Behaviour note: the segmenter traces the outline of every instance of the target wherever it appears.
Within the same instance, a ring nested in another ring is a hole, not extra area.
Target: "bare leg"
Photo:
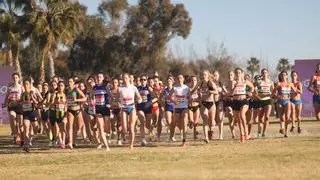
[[[73,130],[74,122],[74,118],[73,113],[72,115],[69,111],[67,114],[68,123],[67,124],[67,132],[69,140],[68,145],[70,149],[73,149],[73,135],[74,137]]]
[[[130,132],[130,149],[132,150],[134,146],[135,133],[134,126],[136,122],[136,110],[134,109],[129,115]]]

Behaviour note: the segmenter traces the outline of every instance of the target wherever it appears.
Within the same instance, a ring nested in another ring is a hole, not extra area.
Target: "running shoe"
[[[29,142],[29,146],[32,147],[32,143],[33,137],[31,137]]]
[[[300,135],[301,132],[301,127],[298,127],[298,130],[297,130]]]
[[[294,132],[295,127],[292,126],[290,130],[290,132]]]
[[[282,129],[280,129],[279,132],[280,134],[284,134],[284,130]]]
[[[52,141],[53,139],[53,135],[51,131],[49,134],[49,140]]]
[[[141,146],[144,147],[148,144],[147,143],[145,139],[142,139]]]
[[[247,135],[246,137],[245,135],[245,140],[250,140],[251,139],[251,135]]]
[[[122,144],[121,140],[117,140],[117,144],[119,145],[123,145]]]
[[[28,147],[24,147],[23,150],[28,153],[30,152],[30,149]]]
[[[97,150],[102,149],[102,144],[100,144],[102,143],[98,144],[97,149],[99,149]]]
[[[198,138],[198,136],[196,135],[194,135],[194,140],[197,140]]]
[[[284,138],[288,138],[288,137],[285,133]]]
[[[117,135],[117,132],[115,131],[114,130],[111,134],[111,139],[115,139]]]
[[[207,145],[209,143],[209,139],[204,139],[204,141]]]
[[[240,137],[240,143],[244,143],[245,141],[245,137],[246,136],[242,135]]]
[[[213,131],[208,131],[208,136],[209,140],[212,140],[213,138]]]
[[[169,140],[171,142],[176,142],[176,141],[175,137],[170,137]]]
[[[20,135],[19,135],[15,137],[15,143],[17,144],[21,144],[21,140],[22,142]]]
[[[73,150],[73,145],[71,144],[67,144],[66,148],[71,149],[69,150]]]

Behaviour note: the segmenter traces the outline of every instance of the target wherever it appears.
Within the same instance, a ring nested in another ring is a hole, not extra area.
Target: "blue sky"
[[[262,59],[263,65],[272,68],[276,65],[278,59],[282,57],[289,58],[292,62],[294,59],[315,58],[320,58],[320,1],[316,0],[309,0],[307,1],[299,0],[204,0],[171,0],[175,3],[184,3],[193,20],[193,24],[191,33],[187,39],[176,38],[170,42],[169,46],[174,53],[178,52],[187,58],[190,54],[189,51],[191,46],[199,57],[206,55],[207,50],[208,38],[212,44],[219,44],[223,42],[229,53],[234,56],[240,61],[244,61],[252,56],[255,56]],[[88,11],[91,15],[95,13],[100,0],[80,0],[80,2],[88,6]],[[129,3],[136,4],[138,0],[129,0]]]

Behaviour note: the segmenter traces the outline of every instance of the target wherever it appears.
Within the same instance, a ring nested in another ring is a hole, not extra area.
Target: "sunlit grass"
[[[100,151],[96,150],[94,145],[80,145],[80,148],[72,151],[68,150],[50,149],[45,146],[46,141],[43,137],[34,141],[35,147],[27,154],[17,147],[9,145],[11,139],[5,136],[9,133],[8,126],[0,126],[0,169],[1,179],[115,179],[319,179],[320,165],[320,126],[319,122],[309,122],[303,124],[303,132],[301,135],[293,134],[287,139],[278,134],[279,124],[271,124],[268,137],[264,139],[255,139],[248,141],[244,144],[240,144],[237,140],[231,140],[228,127],[225,127],[226,140],[221,141],[215,140],[208,144],[204,144],[201,140],[197,141],[189,140],[187,148],[180,147],[180,142],[170,143],[163,138],[164,142],[158,143],[153,143],[148,147],[137,147],[131,152],[126,144],[124,147],[117,147],[113,145],[110,152]]]

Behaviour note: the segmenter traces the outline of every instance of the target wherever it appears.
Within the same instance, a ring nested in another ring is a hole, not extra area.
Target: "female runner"
[[[297,130],[300,135],[301,131],[301,119],[302,103],[301,96],[303,92],[302,85],[302,84],[299,79],[298,74],[296,71],[292,71],[291,73],[291,77],[294,89],[295,89],[295,93],[294,91],[292,92],[290,102],[291,100],[291,114],[292,126],[290,132],[294,132],[295,124],[295,118],[298,122],[298,128]]]
[[[121,129],[121,113],[120,115],[121,109],[120,95],[119,88],[119,82],[117,78],[115,78],[112,80],[112,84],[110,94],[110,102],[112,114],[113,114],[113,118],[111,119],[112,125],[112,127],[115,129],[112,131],[117,131],[117,141],[118,145],[122,145],[121,139],[121,135],[125,140],[125,133],[124,135]]]
[[[86,98],[82,91],[79,88],[75,87],[75,82],[73,78],[69,78],[68,80],[68,84],[69,86],[66,91],[67,101],[68,110],[67,111],[67,121],[68,119],[67,128],[68,142],[67,147],[71,149],[73,149],[74,138],[77,135],[83,124],[83,117],[81,111],[80,103],[86,101]],[[74,123],[74,119],[75,119],[79,122],[75,124],[77,125],[75,132],[73,130]]]
[[[152,95],[151,97],[152,88],[148,85],[147,84],[147,77],[144,75],[143,74],[140,78],[141,82],[141,86],[138,86],[137,88],[142,99],[142,101],[141,102],[137,104],[138,117],[140,121],[140,127],[141,131],[144,131],[144,126],[146,126],[146,127],[149,131],[150,140],[152,140],[153,134],[152,128],[151,126],[152,106]],[[142,139],[142,146],[145,146],[146,144],[146,140],[144,139]]]
[[[287,132],[288,134],[288,126],[290,117],[291,109],[290,97],[291,91],[297,92],[296,91],[293,87],[292,82],[291,84],[288,80],[288,75],[286,71],[282,71],[279,75],[279,82],[276,88],[275,87],[274,95],[278,97],[280,108],[280,133],[285,135],[284,136],[284,137],[288,137]]]
[[[248,134],[248,130],[246,120],[246,113],[249,107],[249,103],[247,99],[247,95],[251,96],[254,88],[252,83],[244,79],[244,73],[242,69],[240,68],[236,68],[235,71],[236,82],[235,86],[233,90],[233,110],[235,114],[235,118],[239,126],[240,136],[240,141],[241,143],[245,142],[246,139],[249,139]]]
[[[25,90],[26,91],[21,94],[21,102],[23,115],[24,129],[24,143],[23,147],[24,151],[29,152],[29,147],[32,146],[31,141],[31,135],[30,131],[32,127],[38,127],[38,124],[36,120],[36,116],[35,107],[38,102],[35,94],[32,90],[31,92],[31,81],[32,83],[30,76],[23,81],[23,85]]]
[[[186,147],[186,128],[188,120],[188,101],[190,93],[189,87],[184,84],[184,78],[182,74],[178,75],[178,82],[176,86],[174,88],[174,95],[175,109],[174,111],[172,124],[170,134],[170,138],[172,138],[174,134],[175,127],[178,126],[178,127],[182,133],[182,147]]]
[[[8,112],[9,114],[11,131],[13,135],[14,139],[14,143],[19,144],[20,144],[23,139],[24,134],[23,133],[23,127],[22,108],[20,103],[21,95],[24,90],[22,85],[20,83],[20,77],[18,73],[13,73],[12,75],[13,83],[9,87],[5,98],[4,103],[2,106],[3,108],[7,107],[8,108]]]
[[[65,148],[66,138],[67,126],[66,128],[67,122],[66,116],[67,114],[67,98],[65,92],[65,85],[63,81],[59,81],[58,84],[58,91],[53,94],[52,95],[54,110],[55,114],[54,119],[54,126],[58,129],[60,129],[56,131],[59,132],[57,136],[59,141],[59,144],[60,148],[64,149]]]
[[[216,114],[215,118],[217,125],[218,123],[219,133],[219,139],[222,140],[223,140],[223,124],[224,126],[223,119],[224,114],[223,99],[223,92],[224,86],[220,80],[220,75],[218,71],[214,71],[213,74],[213,82],[216,84],[217,88],[217,93],[215,94],[214,95],[216,110]]]
[[[169,131],[170,135],[171,134],[173,135],[169,137],[169,141],[173,141],[174,142],[176,141],[174,135],[174,129],[172,133],[171,132],[172,123],[173,119],[172,118],[175,106],[174,102],[174,98],[173,97],[174,91],[173,87],[174,79],[172,76],[169,76],[167,79],[167,87],[163,90],[162,97],[164,98],[160,98],[164,100],[165,114],[165,118],[167,122],[167,124],[170,130]]]
[[[95,86],[93,88],[95,103],[95,108],[96,112],[95,116],[98,126],[100,139],[105,146],[107,150],[109,150],[108,143],[110,143],[110,133],[111,129],[110,118],[110,113],[109,94],[110,94],[109,90],[104,82],[104,77],[103,73],[98,73],[97,76],[97,82]],[[101,149],[103,144],[99,143],[97,149]]]
[[[193,135],[194,139],[198,139],[197,134],[198,136],[197,127],[199,122],[200,112],[200,108],[199,110],[200,104],[199,89],[197,77],[195,76],[191,76],[190,92],[189,104],[188,105],[189,125],[190,129],[193,129]]]
[[[119,88],[120,99],[121,103],[122,111],[121,109],[122,122],[121,124],[123,133],[127,133],[127,119],[129,124],[130,130],[130,149],[133,149],[134,145],[135,133],[134,128],[136,121],[137,116],[136,118],[135,99],[139,103],[141,103],[142,99],[137,88],[134,85],[130,84],[130,79],[129,74],[125,73],[123,76],[124,83],[122,87]],[[141,127],[141,136],[144,136],[144,132]]]
[[[212,139],[213,133],[212,129],[215,125],[215,116],[216,108],[214,100],[214,96],[217,92],[217,88],[215,84],[211,79],[211,74],[206,70],[204,71],[203,72],[203,79],[200,85],[199,89],[199,93],[201,100],[202,105],[203,105],[200,110],[201,115],[203,122],[204,138],[204,140],[207,144]]]
[[[232,95],[234,87],[236,83],[236,82],[234,79],[234,71],[229,71],[228,74],[228,80],[223,92],[223,96],[224,106],[225,116],[227,116],[229,123],[229,127],[231,132],[232,138],[233,140],[235,137],[235,128],[234,130],[235,122],[234,115],[232,107],[233,107],[233,102]]]
[[[318,64],[317,64],[315,73],[314,74],[311,78],[310,81],[308,88],[308,89],[312,94],[313,92],[313,101],[314,109],[317,121],[318,120],[320,120],[320,63]]]
[[[259,100],[258,102],[260,106],[259,121],[259,125],[260,127],[258,129],[262,130],[262,137],[265,137],[266,131],[268,127],[269,123],[269,119],[272,108],[271,103],[272,103],[271,98],[272,93],[274,89],[274,82],[269,79],[268,69],[262,69],[261,72],[261,80],[257,85],[257,96]],[[262,125],[264,126],[261,127],[261,124]]]
[[[43,101],[41,103],[41,116],[43,123],[44,128],[50,141],[52,141],[53,137],[51,129],[51,126],[49,120],[49,107],[51,96],[52,95],[49,90],[49,84],[45,82],[44,82],[42,86],[42,92],[41,94],[43,98]]]

